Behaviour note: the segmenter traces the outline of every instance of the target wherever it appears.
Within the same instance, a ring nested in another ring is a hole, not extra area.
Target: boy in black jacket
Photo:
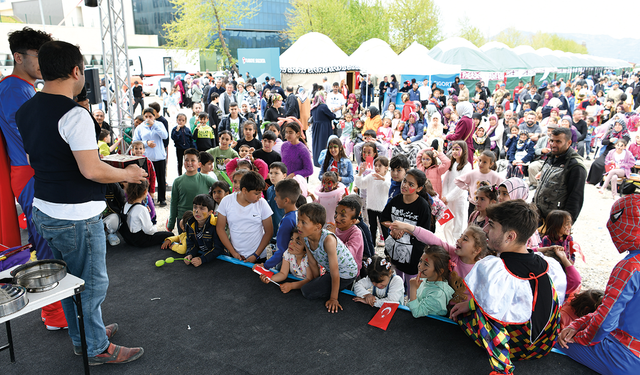
[[[187,255],[185,258],[185,263],[197,267],[204,263],[210,262],[220,255],[227,255],[226,251],[219,239],[216,230],[217,217],[213,215],[215,202],[212,197],[206,194],[200,194],[195,197],[193,201],[193,216],[184,227],[187,234]]]

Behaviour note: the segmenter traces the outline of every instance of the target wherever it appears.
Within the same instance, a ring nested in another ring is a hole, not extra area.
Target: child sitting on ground
[[[213,129],[208,124],[208,114],[205,112],[201,112],[198,116],[198,122],[192,136],[195,141],[197,150],[200,151],[206,151],[214,147],[215,143],[215,135]]]
[[[287,293],[294,289],[300,289],[311,280],[312,273],[309,268],[308,258],[304,243],[304,239],[298,230],[294,230],[288,245],[282,256],[282,265],[278,273],[272,276],[270,280],[280,283],[280,288],[283,293]],[[293,282],[281,283],[288,278],[289,273],[302,280]],[[271,282],[266,276],[261,274],[259,279],[266,284]]]
[[[208,193],[210,188],[216,181],[212,178],[198,172],[198,168],[200,167],[199,154],[197,150],[192,148],[184,151],[184,163],[185,173],[175,179],[172,185],[170,208],[170,216],[166,227],[171,231],[174,229],[177,218],[181,217],[185,211],[189,210],[196,195]]]
[[[330,313],[335,313],[343,309],[338,300],[340,290],[346,288],[352,284],[358,273],[357,265],[346,245],[332,233],[322,227],[326,222],[326,212],[323,206],[315,202],[303,205],[299,208],[298,221],[298,229],[304,238],[310,269],[312,273],[312,280],[303,286],[301,290],[304,297],[310,300],[324,298],[329,298],[324,305]],[[324,275],[320,275],[320,266],[324,267],[327,271]]]
[[[273,226],[271,218],[272,211],[266,201],[261,195],[266,186],[265,180],[256,172],[250,170],[240,180],[240,190],[234,192],[230,195],[223,198],[218,209],[218,216],[217,233],[224,246],[234,258],[253,263],[266,256],[264,249],[270,242],[273,232]],[[230,235],[224,231],[228,222]]]
[[[432,246],[424,247],[424,252],[418,265],[418,275],[410,281],[409,300],[407,305],[415,318],[431,315],[438,315],[443,316],[447,315],[447,304],[454,294],[454,290],[448,285],[449,273],[449,265],[450,257],[446,250],[439,246]]]
[[[228,183],[224,181],[216,181],[211,187],[209,191],[209,195],[213,198],[214,202],[214,208],[213,206],[214,215],[217,215],[217,210],[219,205],[222,200],[226,195],[230,194],[230,187]]]
[[[374,307],[381,307],[385,302],[404,304],[404,296],[405,292],[402,278],[396,275],[389,258],[375,255],[365,261],[367,277],[360,279],[354,286],[354,291],[356,295],[353,299],[353,301],[364,303]]]
[[[202,264],[207,263],[215,259],[220,255],[226,255],[227,253],[218,236],[216,225],[217,220],[213,213],[213,200],[208,194],[199,194],[193,200],[193,217],[187,221],[186,225],[187,249],[187,255],[184,259],[185,263],[198,267]]]
[[[560,321],[561,329],[563,329],[571,324],[575,320],[593,312],[601,305],[604,294],[602,290],[588,289],[577,294],[569,301],[565,301],[560,312]]]
[[[360,216],[361,208],[359,197],[352,195],[347,195],[339,201],[335,211],[334,218],[335,224],[328,224],[327,229],[336,234],[337,237],[347,246],[358,266],[358,273],[362,266],[363,253],[364,249],[363,235],[360,229],[356,225]]]
[[[449,254],[451,261],[451,266],[448,280],[450,285],[454,290],[454,294],[449,303],[453,304],[468,300],[470,297],[464,285],[464,278],[472,269],[476,262],[488,255],[486,236],[485,232],[479,227],[472,225],[468,227],[454,245],[449,244],[443,241],[431,232],[422,228],[407,223],[395,222],[389,227],[392,229],[401,229],[413,234],[418,240],[428,245],[434,245],[444,248]]]
[[[468,224],[480,227],[484,230],[488,226],[489,222],[488,218],[486,215],[486,210],[489,206],[497,203],[497,191],[495,186],[490,186],[486,181],[482,181],[479,188],[476,191],[476,203],[474,212],[469,217]]]
[[[124,207],[123,212],[127,218],[126,222],[129,234],[121,233],[126,242],[133,246],[140,247],[145,247],[162,244],[167,236],[172,235],[171,232],[162,231],[158,232],[156,228],[151,221],[149,210],[142,205],[142,201],[147,197],[148,189],[148,182],[143,180],[140,184],[128,183],[126,188],[127,198],[127,202]],[[127,231],[121,227],[121,230]]]
[[[179,222],[179,226],[181,230],[180,234],[176,236],[171,236],[166,238],[161,246],[161,249],[165,249],[169,248],[179,254],[185,254],[186,252],[187,246],[185,226],[188,220],[193,217],[193,212],[190,210],[184,213],[181,220]]]
[[[344,195],[348,195],[348,190],[342,183],[338,182],[338,175],[334,172],[325,172],[322,177],[322,184],[316,189],[315,194],[309,193],[313,201],[317,202],[326,208],[327,212],[334,212],[337,205]],[[331,222],[331,218],[327,217],[327,223]]]
[[[232,136],[231,132],[227,131],[221,131],[219,135],[219,141],[220,145],[214,148],[208,149],[207,152],[213,156],[214,160],[214,172],[216,175],[218,180],[223,180],[223,174],[226,170],[226,163],[230,160],[238,157],[238,153],[230,147],[232,140]]]
[[[270,258],[264,263],[264,267],[268,269],[278,266],[283,260],[283,254],[286,250],[292,235],[295,230],[297,223],[297,211],[296,204],[297,200],[300,195],[300,188],[296,180],[292,179],[285,179],[278,182],[275,186],[275,200],[277,204],[277,208],[284,211],[284,215],[278,224],[276,239],[276,250]]]

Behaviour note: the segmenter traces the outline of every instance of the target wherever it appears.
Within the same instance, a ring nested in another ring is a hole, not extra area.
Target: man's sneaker
[[[119,326],[116,322],[105,327],[106,331],[106,335],[109,340],[114,336],[117,331]],[[74,346],[74,354],[79,356],[82,355],[82,350],[81,346]]]
[[[114,233],[111,233],[107,235],[107,239],[110,245],[112,246],[116,246],[120,244],[120,240],[118,236]]]
[[[61,327],[45,325],[46,329],[50,331],[55,331],[64,329],[68,329],[68,327]]]
[[[129,348],[117,345],[110,343],[109,346],[105,352],[94,357],[90,357],[88,360],[90,366],[94,366],[103,364],[108,363],[127,363],[135,360],[139,358],[143,355],[144,351],[142,347]]]

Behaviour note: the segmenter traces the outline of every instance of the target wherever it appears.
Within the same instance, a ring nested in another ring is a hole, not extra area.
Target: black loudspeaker
[[[100,89],[100,83],[99,72],[97,68],[89,68],[85,70],[85,84],[86,94],[90,104],[98,104],[102,102],[101,94]]]
[[[90,7],[97,7],[98,5],[98,0],[85,0],[85,6]]]

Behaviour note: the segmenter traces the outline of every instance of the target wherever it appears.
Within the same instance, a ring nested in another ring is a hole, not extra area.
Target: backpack
[[[125,214],[124,210],[117,213],[120,220],[120,225],[118,231],[125,241],[129,245],[135,246],[135,239],[129,228],[127,223],[128,213],[137,205],[142,205],[142,203],[134,203]]]

